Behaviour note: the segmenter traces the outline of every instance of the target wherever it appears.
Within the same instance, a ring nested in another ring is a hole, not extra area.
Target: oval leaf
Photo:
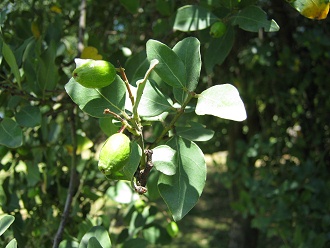
[[[152,157],[153,163],[156,169],[164,174],[169,175],[174,175],[176,171],[176,151],[174,150],[170,147],[166,145],[160,145],[153,149],[153,155]]]
[[[175,221],[182,219],[194,206],[197,202],[204,188],[206,179],[206,165],[203,153],[198,146],[194,143],[177,136],[175,136],[166,144],[177,152],[177,160],[176,158],[177,171],[175,175],[171,176],[163,174],[160,175],[158,183],[159,192],[170,210]]]
[[[111,243],[110,238],[106,229],[102,226],[94,226],[83,236],[79,246],[79,248],[88,248],[89,246],[89,241],[93,236],[102,246],[103,247],[111,247]]]
[[[179,42],[173,47],[173,51],[180,57],[183,62],[185,66],[186,72],[187,77],[185,82],[185,86],[189,92],[196,90],[197,85],[199,80],[201,67],[200,43],[198,39],[193,37],[188,37]],[[187,93],[182,90],[174,89],[173,93],[176,99],[181,103],[185,101],[187,97]]]
[[[328,0],[296,0],[294,1],[290,1],[292,6],[301,14],[306,17],[311,19],[315,19],[319,20],[324,19],[328,16],[329,8],[330,4]]]
[[[186,32],[191,31],[202,30],[208,27],[215,21],[218,19],[217,17],[206,9],[199,6],[193,5],[187,5],[182,7],[177,10],[176,16],[173,28],[176,30],[178,30]]]
[[[221,38],[213,39],[212,39],[209,46],[205,52],[205,66],[207,73],[212,73],[213,69],[213,67],[217,64],[222,64],[227,57],[231,50],[233,46],[234,42],[234,31],[232,27],[233,26],[228,26],[225,33]]]
[[[4,118],[0,123],[0,144],[4,145],[10,148],[16,148],[22,145],[23,141],[23,136],[22,131],[18,124],[13,120],[9,118]]]
[[[182,137],[192,141],[206,141],[210,140],[213,136],[214,135],[214,131],[209,129],[206,129],[204,125],[200,124],[201,123],[189,122],[190,125],[185,127],[177,127],[175,128],[176,132],[176,134]]]
[[[167,46],[159,41],[153,40],[149,40],[146,45],[147,55],[149,62],[150,62],[156,58],[159,62],[155,68],[155,72],[160,76],[163,81],[173,87],[178,88],[185,88],[186,82],[186,75],[184,63],[182,61],[175,52]]]
[[[208,89],[204,91],[199,95],[195,111],[197,115],[211,115],[226,119],[238,121],[242,121],[247,118],[245,108],[238,91],[235,87],[229,84],[219,85],[213,86]]]
[[[15,115],[16,121],[17,121],[19,125],[26,127],[33,127],[37,126],[41,124],[41,113],[39,107],[35,106],[25,106]]]
[[[273,20],[269,20],[268,21],[266,12],[265,12],[260,8],[256,6],[249,6],[238,12],[238,13],[235,17],[234,15],[233,25],[237,25],[242,29],[246,31],[254,32],[258,32],[262,28],[267,32],[274,32],[279,30],[279,27],[277,23]]]
[[[14,221],[15,219],[15,217],[10,215],[5,215],[1,217],[0,222],[0,236],[7,230]]]
[[[110,85],[106,87],[99,89],[86,88],[81,85],[72,78],[70,80],[65,86],[65,90],[71,98],[79,107],[82,110],[88,114],[95,117],[100,118],[109,117],[104,114],[103,115],[104,109],[109,109],[114,112],[120,114],[120,112],[124,110],[125,104],[125,97],[126,91],[125,84],[117,74],[115,81]]]
[[[151,82],[148,80],[146,83],[138,108],[138,111],[139,115],[148,117],[157,116],[164,112],[165,112],[172,108],[172,105],[167,101],[167,97],[159,90],[156,84]]]

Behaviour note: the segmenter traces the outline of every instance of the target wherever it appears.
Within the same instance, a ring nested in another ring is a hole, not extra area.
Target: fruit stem
[[[134,101],[135,103],[134,97],[131,91],[129,82],[126,75],[125,70],[120,64],[118,65],[120,65],[119,70],[122,78],[124,82],[128,92],[130,100],[132,104],[133,107],[134,105]]]

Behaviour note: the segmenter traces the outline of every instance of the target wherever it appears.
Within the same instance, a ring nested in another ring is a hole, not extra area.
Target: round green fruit
[[[100,171],[104,174],[108,176],[122,170],[124,166],[128,164],[130,152],[130,139],[124,134],[120,133],[116,133],[108,138],[102,148],[100,152],[98,167]]]
[[[166,229],[168,233],[171,237],[173,237],[177,236],[179,232],[179,228],[177,224],[175,223],[177,222],[172,221],[171,222],[167,224]]]
[[[222,37],[225,33],[227,28],[225,24],[221,21],[216,21],[218,22],[213,23],[210,29],[210,34],[213,38],[217,38]]]
[[[83,86],[89,88],[102,88],[107,86],[114,82],[116,75],[116,70],[113,64],[103,60],[80,59],[76,59],[77,68],[73,72],[73,78],[79,83]]]

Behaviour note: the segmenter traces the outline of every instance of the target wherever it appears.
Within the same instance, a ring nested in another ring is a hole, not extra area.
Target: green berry
[[[177,226],[176,222],[172,221],[171,222],[167,224],[166,229],[168,233],[171,237],[174,237],[178,235],[179,231],[178,224]]]
[[[102,148],[100,152],[98,167],[101,172],[106,175],[109,176],[123,169],[123,167],[127,164],[129,160],[130,150],[130,139],[124,134],[120,133],[116,133],[108,138]]]
[[[213,38],[217,38],[222,37],[225,33],[227,28],[225,24],[221,21],[216,21],[218,22],[213,23],[210,29],[210,34]]]
[[[89,88],[102,88],[107,86],[111,84],[115,80],[116,74],[116,70],[113,64],[103,60],[80,59],[75,60],[77,67],[73,72],[73,78],[79,83],[83,86]]]

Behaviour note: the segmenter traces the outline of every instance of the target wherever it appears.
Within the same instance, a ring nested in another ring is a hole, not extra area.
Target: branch
[[[81,0],[80,9],[79,27],[78,40],[78,56],[79,58],[84,48],[84,39],[86,24],[86,0]]]
[[[74,108],[70,116],[70,123],[71,129],[72,143],[73,149],[72,153],[71,166],[70,180],[69,185],[67,196],[64,208],[63,213],[60,224],[54,239],[53,248],[58,248],[60,243],[62,239],[62,235],[67,221],[68,220],[71,206],[73,197],[75,195],[77,183],[77,172],[76,174],[77,156],[76,157],[77,148],[76,130],[75,123],[75,114],[74,112],[75,108]]]

